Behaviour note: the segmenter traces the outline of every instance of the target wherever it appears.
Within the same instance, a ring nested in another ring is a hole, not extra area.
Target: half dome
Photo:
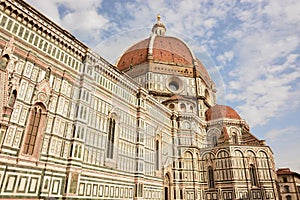
[[[222,105],[216,105],[208,109],[205,113],[206,121],[207,121],[224,118],[232,119],[241,120],[241,118],[237,112],[232,108],[228,106]]]

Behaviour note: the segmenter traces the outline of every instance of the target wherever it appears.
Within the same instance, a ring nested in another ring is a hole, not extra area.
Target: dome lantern
[[[161,17],[158,13],[157,17],[157,21],[155,25],[153,26],[152,30],[152,34],[155,34],[159,36],[164,36],[166,31],[166,29],[164,25],[160,20],[161,20]]]

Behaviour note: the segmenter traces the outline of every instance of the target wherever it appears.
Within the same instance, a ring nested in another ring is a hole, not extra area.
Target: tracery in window
[[[22,153],[25,155],[33,156],[35,151],[39,151],[35,149],[38,149],[40,146],[40,142],[43,133],[42,133],[46,116],[42,114],[45,109],[42,105],[37,105],[32,108],[27,126],[27,129],[25,138],[23,146]]]

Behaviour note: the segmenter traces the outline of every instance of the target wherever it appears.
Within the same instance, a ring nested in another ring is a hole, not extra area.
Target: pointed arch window
[[[115,135],[116,123],[115,119],[111,118],[109,118],[109,121],[108,125],[109,123],[108,131],[108,135],[107,152],[107,158],[108,158],[112,159],[113,157]]]
[[[210,165],[207,170],[208,174],[208,187],[210,188],[214,188],[215,187],[214,176],[214,174],[213,169]]]
[[[39,143],[39,139],[37,138],[41,138],[41,134],[40,136],[39,133],[42,129],[43,131],[43,126],[41,126],[42,122],[44,122],[45,121],[43,115],[43,110],[41,106],[35,106],[31,111],[29,121],[27,127],[27,133],[25,139],[22,153],[25,155],[27,155],[31,156],[34,154],[35,148],[39,148],[40,144],[40,143],[37,144],[38,141]]]
[[[251,182],[252,186],[258,186],[258,182],[256,170],[255,166],[252,164],[250,166],[249,172],[250,170],[250,174]]]

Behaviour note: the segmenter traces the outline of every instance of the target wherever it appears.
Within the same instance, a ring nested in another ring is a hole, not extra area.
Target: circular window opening
[[[171,81],[169,84],[169,86],[170,90],[174,91],[178,91],[179,89],[179,83],[175,81]]]
[[[170,104],[169,107],[170,109],[174,109],[175,107],[175,105],[174,104]]]
[[[181,92],[184,88],[184,87],[183,83],[181,79],[177,77],[169,77],[166,82],[166,86],[169,91],[176,94]]]

